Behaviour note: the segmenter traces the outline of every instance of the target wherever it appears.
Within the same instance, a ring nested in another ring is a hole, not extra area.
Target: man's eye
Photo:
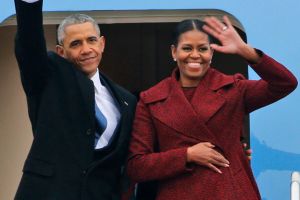
[[[75,41],[70,44],[71,47],[75,47],[79,45],[79,42],[77,41]]]
[[[88,39],[90,40],[88,41],[93,42],[97,42],[99,40],[95,37],[93,37]]]

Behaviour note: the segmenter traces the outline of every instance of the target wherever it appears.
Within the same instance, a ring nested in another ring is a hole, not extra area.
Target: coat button
[[[92,130],[91,129],[87,129],[86,134],[87,135],[91,135],[92,134]]]
[[[82,173],[84,175],[86,175],[87,171],[85,170],[83,170]]]

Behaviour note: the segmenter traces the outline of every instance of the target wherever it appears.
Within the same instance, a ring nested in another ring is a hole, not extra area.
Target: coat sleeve
[[[174,149],[163,152],[158,152],[156,149],[157,142],[156,136],[155,127],[152,121],[151,115],[147,106],[141,99],[137,106],[135,118],[133,125],[132,139],[130,144],[128,161],[127,172],[131,179],[137,182],[141,182],[153,180],[160,180],[172,177],[185,172],[192,170],[192,168],[186,166],[186,158],[187,148],[182,148]]]
[[[297,80],[293,74],[284,66],[265,54],[262,54],[261,61],[257,64],[251,66],[253,69],[261,78],[260,80],[247,80],[240,77],[242,76],[236,75],[235,79],[238,86],[242,91],[244,96],[245,107],[246,113],[249,113],[264,106],[268,105],[284,97],[293,91],[297,86]]]
[[[41,0],[37,2],[33,3],[29,3],[19,0],[15,0],[15,4],[17,20],[17,33],[15,39],[15,53],[18,63],[20,70],[23,87],[28,97],[40,93],[45,85],[50,72],[49,69],[47,59],[48,61],[46,46],[43,29],[42,5],[43,1]]]

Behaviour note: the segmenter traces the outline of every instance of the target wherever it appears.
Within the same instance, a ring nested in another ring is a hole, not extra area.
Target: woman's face
[[[177,64],[179,68],[180,74],[180,81],[182,86],[187,87],[192,87],[197,86],[199,82],[204,76],[209,68],[213,53],[213,51],[210,47],[208,35],[204,33],[197,30],[192,30],[182,33],[178,39],[178,44],[176,48],[173,44],[171,48],[173,58],[177,60]]]

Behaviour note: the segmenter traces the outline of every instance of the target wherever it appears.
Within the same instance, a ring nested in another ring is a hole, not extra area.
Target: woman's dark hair
[[[178,23],[178,24],[175,29],[173,33],[173,45],[177,46],[178,44],[179,37],[184,33],[193,30],[197,30],[201,32],[206,33],[208,36],[209,42],[211,43],[213,42],[213,38],[203,30],[203,26],[205,25],[205,22],[202,21],[197,19],[187,19]]]

